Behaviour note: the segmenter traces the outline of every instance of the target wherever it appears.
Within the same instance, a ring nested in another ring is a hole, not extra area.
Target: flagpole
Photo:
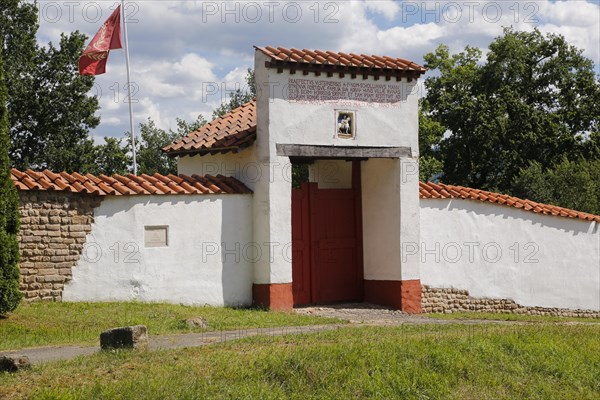
[[[132,105],[133,101],[131,94],[130,67],[129,51],[128,38],[127,27],[126,14],[125,9],[124,0],[121,0],[121,11],[123,18],[123,27],[125,47],[126,68],[127,74],[127,81],[128,99],[129,107],[130,127],[132,148],[133,162],[133,174],[137,175],[136,145],[134,126]]]

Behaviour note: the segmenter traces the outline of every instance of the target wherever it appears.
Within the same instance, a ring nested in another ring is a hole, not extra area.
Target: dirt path
[[[149,346],[151,350],[173,349],[191,347],[197,347],[255,336],[279,336],[289,334],[307,334],[337,329],[343,325],[327,325],[267,328],[248,329],[238,330],[170,335],[149,336]],[[0,352],[0,356],[27,356],[32,364],[71,359],[80,356],[85,356],[93,354],[101,350],[98,346],[91,346],[87,347],[77,346],[54,346],[50,347],[27,348],[19,350]]]
[[[461,324],[529,325],[538,322],[516,321],[484,320],[448,320],[431,318],[418,315],[407,314],[397,310],[364,303],[353,303],[328,306],[295,308],[294,312],[299,314],[323,317],[334,317],[350,323],[341,324],[289,327],[263,328],[199,333],[149,336],[150,350],[170,349],[190,347],[197,347],[255,336],[279,336],[289,334],[307,334],[337,329],[341,327],[372,326],[396,326],[405,324],[430,325]],[[53,361],[70,359],[80,356],[90,355],[100,350],[98,346],[83,347],[79,346],[63,346],[55,347],[30,348],[12,351],[0,352],[0,355],[26,355],[33,364]],[[564,321],[565,325],[581,324],[578,322],[570,322]]]

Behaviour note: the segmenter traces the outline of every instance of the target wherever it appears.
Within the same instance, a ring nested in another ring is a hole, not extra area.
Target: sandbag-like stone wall
[[[27,301],[43,300],[60,301],[65,283],[72,278],[72,268],[80,259],[84,245],[94,219],[94,208],[100,205],[101,197],[92,195],[53,191],[19,191],[20,203],[21,227],[19,236],[20,252],[21,289]]]
[[[558,308],[530,307],[521,306],[512,300],[506,299],[475,298],[470,296],[468,291],[452,288],[434,288],[424,285],[422,287],[422,308],[424,313],[444,313],[467,312],[508,313],[531,315],[574,317],[600,318],[600,312],[591,310],[574,310]]]

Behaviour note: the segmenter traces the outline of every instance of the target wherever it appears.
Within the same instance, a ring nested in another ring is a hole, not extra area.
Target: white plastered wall
[[[317,183],[319,189],[348,189],[352,188],[352,162],[341,160],[316,160],[315,162],[309,165],[309,181],[312,182]]]
[[[249,188],[253,191],[255,185],[259,180],[265,168],[257,163],[254,154],[254,146],[250,146],[237,153],[225,153],[187,156],[183,156],[178,159],[178,173],[190,176],[196,174],[202,176],[209,174],[215,176],[219,174],[229,177],[233,177],[241,181]]]
[[[600,236],[598,223],[575,219],[539,214],[514,208],[475,201],[455,199],[421,199],[421,235],[420,250],[422,283],[437,288],[455,288],[468,290],[472,297],[511,299],[523,306],[539,307],[600,310]]]
[[[419,279],[419,259],[417,255],[407,255],[403,257],[402,249],[405,243],[418,243],[420,232],[419,225],[418,168],[413,159],[370,159],[361,164],[363,227],[364,275],[366,280],[412,280]]]
[[[254,248],[248,246],[252,241],[251,195],[161,195],[157,196],[107,196],[94,213],[94,223],[81,259],[73,269],[73,279],[65,286],[63,297],[64,301],[134,301],[167,302],[202,305],[249,305],[252,301],[252,262],[257,256]],[[145,226],[168,226],[168,247],[146,248],[144,237]]]

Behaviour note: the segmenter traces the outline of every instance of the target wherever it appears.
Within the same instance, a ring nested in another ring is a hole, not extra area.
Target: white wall
[[[401,249],[404,243],[418,243],[420,234],[419,223],[418,167],[416,162],[411,158],[401,159],[370,159],[361,163],[363,230],[364,268],[364,277],[368,280],[412,280],[419,279],[419,273],[420,265],[418,255],[413,254],[401,258]]]
[[[368,280],[401,280],[400,241],[400,177],[399,160],[374,159],[361,163],[363,238],[364,270],[364,278]]]
[[[95,220],[82,257],[73,270],[73,280],[65,286],[63,297],[64,301],[154,301],[205,305],[249,305],[252,301],[252,261],[256,256],[251,247],[252,235],[251,195],[162,195],[158,196],[107,196],[94,213]],[[145,225],[169,226],[169,246],[160,248],[144,248],[144,229]]]
[[[421,199],[421,283],[438,288],[455,288],[468,290],[472,297],[503,298],[511,299],[523,306],[555,307],[562,308],[600,310],[600,237],[598,224],[583,220],[538,214],[509,207],[468,200],[452,199]]]
[[[418,100],[416,80],[409,82],[405,79],[399,82],[394,79],[387,81],[381,79],[377,81],[371,75],[367,80],[360,76],[354,79],[347,75],[341,79],[338,74],[328,77],[324,74],[318,77],[311,73],[305,76],[301,72],[291,75],[288,70],[278,73],[276,69],[265,70],[265,63],[269,58],[257,51],[256,56],[256,68],[266,71],[264,78],[256,81],[260,88],[259,98],[270,93],[269,100],[269,130],[273,140],[278,143],[343,146],[410,147],[416,156],[418,152]],[[370,84],[378,86],[390,85],[397,88],[401,94],[396,103],[374,103],[358,102],[348,106],[345,99],[323,102],[301,103],[288,101],[290,79],[300,79],[318,82],[342,82],[356,84]],[[356,110],[356,137],[352,139],[337,138],[335,110]]]
[[[211,154],[178,157],[178,173],[190,176],[196,174],[202,176],[207,174],[215,176],[219,174],[229,177],[233,177],[239,180],[252,190],[254,190],[255,185],[260,179],[261,175],[266,167],[256,162],[253,145],[237,153]]]
[[[309,181],[312,182],[317,183],[319,189],[352,189],[352,162],[341,160],[318,160],[309,165]]]

